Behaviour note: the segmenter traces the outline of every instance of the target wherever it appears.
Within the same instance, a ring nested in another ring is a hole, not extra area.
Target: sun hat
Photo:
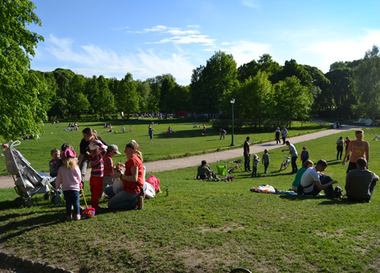
[[[93,142],[91,142],[88,147],[89,147],[89,150],[95,150],[99,148],[100,147],[97,143]]]
[[[67,158],[76,158],[76,156],[77,156],[75,151],[70,147],[68,147],[64,152],[64,157]]]
[[[114,151],[115,153],[120,155],[121,153],[120,154],[119,149],[117,145],[113,144],[109,145],[107,148],[107,152],[109,152]]]

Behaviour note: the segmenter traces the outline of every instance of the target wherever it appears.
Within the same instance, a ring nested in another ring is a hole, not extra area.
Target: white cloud
[[[322,71],[327,72],[331,64],[337,61],[351,61],[357,59],[363,58],[366,51],[372,48],[373,45],[380,45],[380,30],[371,30],[366,32],[362,36],[354,38],[350,38],[335,40],[331,40],[319,41],[309,44],[302,46],[304,47],[299,49],[308,54],[303,54],[306,60],[309,60],[310,63],[306,62],[304,63],[310,64],[315,63],[313,64],[322,70]]]
[[[76,48],[73,40],[65,38],[61,38],[51,35],[46,40],[46,45],[45,49],[40,49],[36,58],[44,59],[53,57],[56,61],[56,67],[69,68],[73,70],[77,73],[80,73],[90,77],[94,75],[101,75],[120,78],[129,72],[137,79],[143,79],[169,73],[173,75],[179,84],[189,84],[192,71],[195,66],[189,61],[187,56],[182,52],[172,53],[168,55],[159,54],[153,50],[140,50],[136,53],[132,53],[123,55],[110,50],[104,49],[94,45],[83,45]]]
[[[195,25],[188,25],[187,28],[171,27],[163,25],[156,25],[143,30],[144,33],[156,33],[167,36],[155,42],[150,42],[147,44],[164,44],[169,43],[183,45],[195,44],[199,44],[203,45],[210,46],[214,45],[215,40],[211,38],[207,35],[200,33],[199,26]],[[134,33],[141,33],[141,31],[137,31]]]
[[[244,6],[251,8],[258,8],[260,7],[260,3],[259,0],[241,0],[241,4]]]
[[[254,59],[256,60],[262,55],[266,53],[270,53],[271,49],[271,45],[267,44],[250,41],[246,41],[242,40],[243,41],[231,42],[225,42],[221,44],[227,46],[220,49],[225,52],[233,55],[234,59],[237,63],[238,66],[251,61]]]

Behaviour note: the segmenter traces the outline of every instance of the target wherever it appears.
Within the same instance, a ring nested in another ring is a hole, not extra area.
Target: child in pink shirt
[[[81,219],[80,212],[80,192],[81,178],[81,174],[75,152],[72,148],[68,148],[64,151],[63,162],[62,166],[58,170],[56,181],[56,189],[58,190],[62,187],[63,192],[66,203],[66,215],[68,220],[74,219],[79,220]],[[72,206],[75,209],[72,212]]]

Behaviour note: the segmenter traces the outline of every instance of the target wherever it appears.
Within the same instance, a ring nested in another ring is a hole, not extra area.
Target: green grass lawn
[[[109,133],[100,122],[86,123],[79,123],[80,127],[78,131],[64,131],[68,123],[52,124],[46,124],[39,139],[21,141],[23,142],[18,148],[37,171],[48,171],[48,162],[50,159],[50,150],[54,148],[59,148],[64,143],[70,143],[79,153],[79,144],[82,138],[81,130],[86,127],[90,127],[96,129],[99,135],[109,144],[117,144],[122,151],[126,143],[133,139],[137,140],[141,147],[145,161],[150,161],[185,156],[226,149],[230,148],[231,140],[231,136],[228,134],[224,140],[219,140],[219,133],[208,125],[207,136],[201,136],[201,128],[195,128],[193,123],[186,123],[176,120],[154,120],[154,138],[152,143],[149,142],[148,131],[148,120],[132,120],[125,124],[113,124],[113,129],[116,133]],[[235,145],[242,145],[247,135],[250,135],[255,143],[272,140],[274,139],[274,132],[264,133],[255,133],[249,130],[243,130],[235,134]],[[294,136],[308,133],[324,129],[328,125],[313,123],[304,123],[294,122],[292,127],[289,131],[289,136]],[[0,155],[0,175],[6,175],[4,157]],[[167,129],[170,124],[175,133],[169,137],[166,133]],[[115,161],[124,160],[123,156],[115,157]],[[125,129],[126,133],[121,133],[123,126]],[[199,123],[196,125],[200,126],[203,124]]]
[[[249,188],[262,184],[269,184],[284,190],[289,189],[293,176],[286,171],[276,172],[284,155],[279,149],[270,152],[271,160],[270,175],[252,178],[246,173],[237,172],[233,182],[201,182],[194,180],[195,168],[191,168],[155,174],[161,179],[163,192],[156,198],[145,202],[144,210],[111,212],[101,214],[92,219],[75,222],[64,222],[64,206],[54,207],[38,196],[34,197],[35,205],[31,208],[14,208],[16,195],[12,190],[0,190],[0,248],[17,255],[43,261],[77,271],[86,272],[225,272],[235,267],[248,267],[254,272],[379,272],[380,264],[380,191],[378,185],[370,204],[350,204],[343,201],[317,198],[307,199],[282,198],[278,195],[250,193]],[[332,176],[344,188],[345,167],[335,160],[335,142],[339,134],[295,145],[300,150],[303,145],[308,147],[313,161],[323,158],[330,161],[326,173]],[[380,175],[380,142],[371,141],[371,156],[369,167]],[[374,134],[380,134],[379,128],[365,131],[367,139],[372,139]],[[259,164],[259,171],[262,172],[263,166]],[[348,135],[353,139],[353,132]]]

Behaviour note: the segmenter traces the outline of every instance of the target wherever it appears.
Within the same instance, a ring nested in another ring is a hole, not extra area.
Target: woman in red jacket
[[[124,190],[118,193],[110,199],[108,205],[110,209],[133,209],[137,208],[139,198],[142,198],[143,191],[144,177],[144,170],[143,166],[141,153],[138,149],[139,147],[136,141],[131,140],[125,147],[124,152],[127,158],[125,165],[121,164],[117,166],[117,171],[123,184]]]

